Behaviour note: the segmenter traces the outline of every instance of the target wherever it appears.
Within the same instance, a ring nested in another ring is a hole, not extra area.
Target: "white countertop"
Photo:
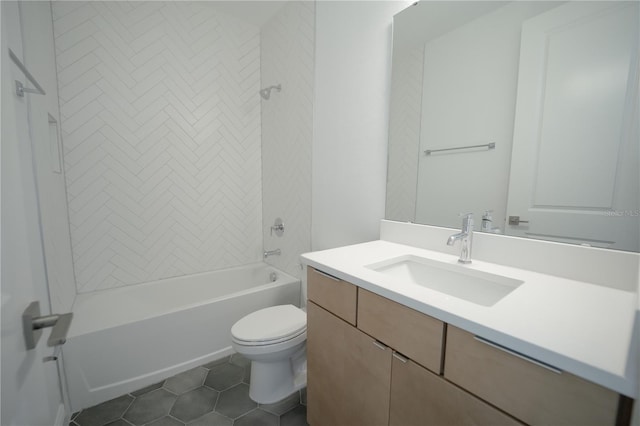
[[[366,243],[309,253],[302,255],[303,263],[489,340],[633,398],[637,398],[637,337],[633,329],[638,301],[637,293],[476,260],[462,267],[496,274],[524,281],[518,288],[491,307],[482,306],[423,287],[405,283],[364,266],[398,256],[414,255],[456,265],[458,256],[386,241],[379,240]]]

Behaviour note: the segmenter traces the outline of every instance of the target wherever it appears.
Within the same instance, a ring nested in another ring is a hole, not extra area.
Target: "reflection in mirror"
[[[386,215],[387,219],[459,228],[459,213],[474,212],[478,230],[614,249],[640,251],[640,193],[638,117],[638,2],[453,2],[423,1],[394,16],[394,34]]]

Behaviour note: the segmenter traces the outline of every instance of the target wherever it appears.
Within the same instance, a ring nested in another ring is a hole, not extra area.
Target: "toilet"
[[[306,386],[306,312],[292,305],[279,305],[258,310],[244,317],[235,323],[231,328],[232,346],[235,351],[251,361],[251,375],[249,397],[257,403],[266,404],[277,402]]]

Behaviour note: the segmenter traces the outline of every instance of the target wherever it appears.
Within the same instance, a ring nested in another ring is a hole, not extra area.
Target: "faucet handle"
[[[473,216],[473,212],[469,212],[471,213],[459,213],[459,217],[463,218],[462,219],[462,230],[466,232],[467,232],[473,229],[473,223],[474,225]]]

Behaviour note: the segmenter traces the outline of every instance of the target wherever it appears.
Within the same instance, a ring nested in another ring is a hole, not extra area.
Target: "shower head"
[[[263,89],[259,91],[260,95],[263,99],[267,100],[270,98],[270,94],[273,89],[274,89],[279,92],[281,91],[281,84],[277,84],[279,85],[273,85]]]

